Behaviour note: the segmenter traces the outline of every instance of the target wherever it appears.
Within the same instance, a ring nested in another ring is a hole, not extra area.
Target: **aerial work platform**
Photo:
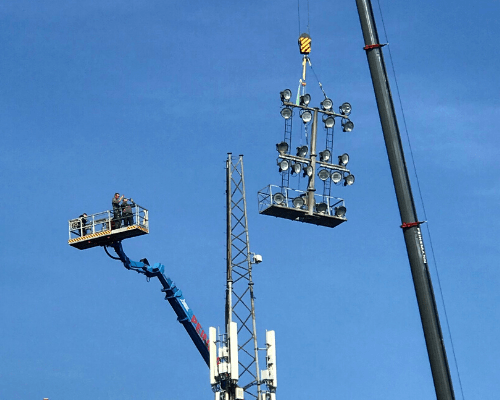
[[[115,241],[119,241],[127,238],[144,235],[149,233],[149,227],[148,210],[136,204],[133,208],[132,220],[128,217],[115,217],[111,210],[69,220],[69,237],[68,244],[80,250],[108,244]],[[125,223],[130,224],[125,227]]]

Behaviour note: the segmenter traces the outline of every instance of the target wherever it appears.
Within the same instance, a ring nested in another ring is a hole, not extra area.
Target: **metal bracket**
[[[418,226],[421,224],[427,222],[425,221],[417,221],[419,222],[403,223],[400,227],[404,229],[413,227]]]
[[[367,45],[362,49],[366,50],[370,50],[376,48],[377,48],[383,47],[389,44],[387,43],[383,44],[377,44]]]

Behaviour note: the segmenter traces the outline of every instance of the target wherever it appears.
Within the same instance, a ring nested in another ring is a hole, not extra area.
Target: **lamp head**
[[[289,149],[288,143],[283,141],[282,143],[276,144],[276,148],[278,152],[282,155],[286,154],[288,151],[288,147]]]
[[[331,178],[334,184],[335,184],[339,183],[342,179],[342,175],[339,171],[335,171],[331,174]]]
[[[327,162],[329,161],[331,157],[331,152],[327,149],[319,153],[320,157],[320,161],[323,162]]]
[[[318,174],[318,178],[319,176],[320,180],[325,181],[329,178],[330,178],[330,172],[325,169],[321,169]]]
[[[298,103],[302,106],[306,106],[310,103],[311,99],[311,98],[310,94],[305,94],[300,97],[300,103]]]
[[[350,174],[348,174],[344,179],[344,186],[349,186],[353,184],[355,180],[354,175]]]
[[[290,166],[290,162],[287,160],[279,160],[278,163],[279,168],[279,172],[287,171],[288,170]]]
[[[291,167],[291,171],[292,175],[297,174],[299,174],[302,168],[301,164],[299,163],[293,163]]]
[[[311,165],[306,165],[303,169],[303,177],[307,177],[305,176],[311,177],[313,173],[313,169]]]
[[[333,116],[329,116],[325,118],[323,118],[324,125],[325,123],[325,128],[330,129],[328,128],[333,128],[335,124],[335,118]]]
[[[284,102],[289,102],[291,98],[292,94],[292,93],[290,89],[286,89],[281,92],[280,93],[281,101]]]
[[[343,155],[338,156],[338,159],[339,165],[344,166],[348,164],[349,160],[349,155],[347,153],[341,154]]]
[[[296,153],[298,157],[305,158],[308,152],[308,146],[306,145],[302,146],[297,147],[297,153]]]
[[[312,113],[308,110],[303,110],[300,114],[300,116],[304,124],[305,124],[309,123],[312,119]]]
[[[344,102],[339,108],[341,114],[347,116],[349,116],[352,110],[350,103]]]
[[[326,111],[330,111],[332,109],[333,105],[332,99],[326,98],[321,102],[321,105],[322,109]]]
[[[325,214],[328,209],[328,205],[325,203],[320,203],[316,204],[316,210],[318,213]]]
[[[278,205],[280,205],[284,203],[285,199],[284,195],[281,193],[275,193],[273,196],[273,201]]]
[[[286,119],[290,119],[292,116],[292,110],[288,107],[284,107],[281,111],[280,113],[283,118]]]
[[[353,130],[354,126],[353,122],[347,119],[346,119],[342,121],[342,125],[344,133],[345,132],[351,132]]]
[[[343,206],[338,206],[340,207],[335,207],[335,216],[339,217],[340,218],[344,218],[346,213],[346,208]]]
[[[301,208],[305,205],[305,202],[303,197],[297,197],[293,199],[292,203],[294,208],[300,209]]]

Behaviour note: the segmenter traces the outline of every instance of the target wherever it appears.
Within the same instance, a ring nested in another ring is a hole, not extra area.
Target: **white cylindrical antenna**
[[[217,367],[217,335],[216,328],[210,326],[209,331],[209,351],[210,373],[210,384],[213,385],[217,384],[217,379],[218,374]]]
[[[268,385],[274,388],[278,387],[277,386],[277,381],[276,360],[276,356],[275,335],[275,331],[266,331],[266,336],[267,358],[266,356],[267,361],[268,381]]]

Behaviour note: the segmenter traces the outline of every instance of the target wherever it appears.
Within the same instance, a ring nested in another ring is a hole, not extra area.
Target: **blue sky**
[[[296,45],[299,31],[296,1],[219,2],[19,0],[3,2],[0,8],[2,54],[0,64],[0,163],[2,204],[0,290],[0,399],[100,400],[157,399],[186,400],[211,397],[208,370],[161,293],[159,282],[149,282],[107,257],[101,248],[79,251],[67,245],[67,220],[82,214],[108,210],[113,192],[123,193],[151,211],[151,234],[123,242],[126,253],[133,259],[144,258],[164,264],[204,327],[223,325],[225,277],[225,162],[228,152],[244,155],[251,249],[265,258],[254,270],[259,345],[264,345],[265,329],[276,331],[279,384],[277,399],[326,397],[344,399],[433,399],[434,391],[389,168],[366,60],[355,2],[310,2],[311,61],[321,83],[336,105],[348,100],[353,107],[354,132],[336,135],[336,148],[349,153],[356,184],[333,193],[346,200],[348,222],[332,230],[263,216],[257,213],[257,191],[270,183],[279,184],[275,145],[284,135],[278,93],[287,87],[295,91],[301,74],[301,58]],[[427,251],[435,256],[465,399],[496,399],[500,390],[499,299],[499,132],[498,21],[500,2],[401,2],[381,0],[386,38],[378,8],[374,3],[381,42],[389,41],[432,241],[424,227]],[[430,263],[457,399],[461,394],[434,264]],[[424,218],[401,114],[397,106],[419,217]],[[308,74],[308,88],[315,104],[322,98],[313,75]],[[396,90],[387,46],[384,50],[395,100]],[[307,27],[306,2],[301,2],[301,31]]]

